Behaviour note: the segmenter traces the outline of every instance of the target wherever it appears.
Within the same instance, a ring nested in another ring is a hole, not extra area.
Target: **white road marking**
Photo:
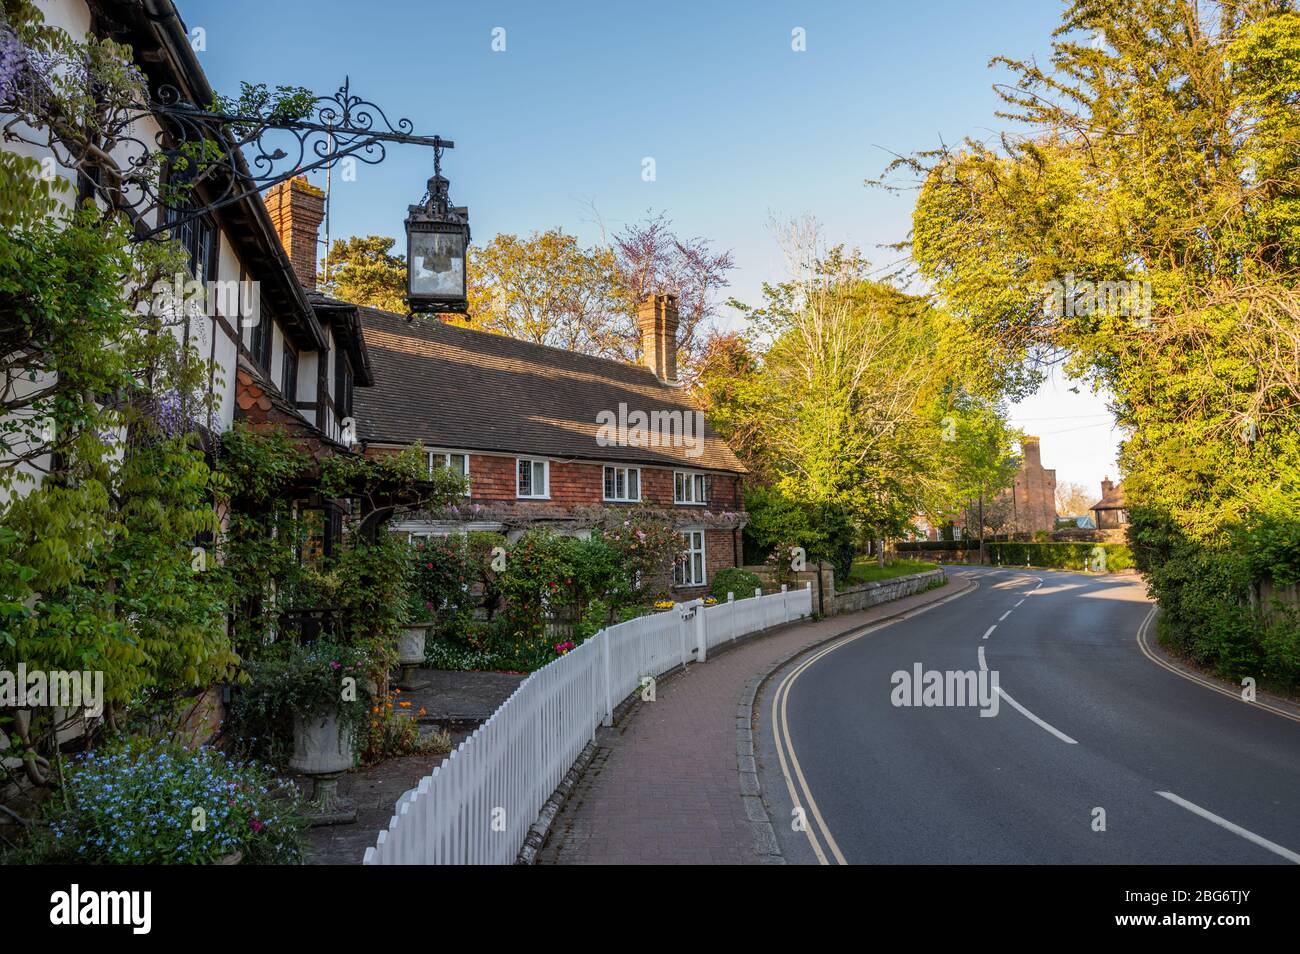
[[[1157,791],[1156,794],[1257,845],[1286,859],[1295,864],[1300,864],[1300,855],[1227,820],[1169,791]]]
[[[983,634],[982,639],[987,639],[990,635],[996,628],[996,624],[992,625],[994,626],[990,626],[988,630]]]
[[[1018,607],[1026,601],[1023,597],[1020,601],[1015,604],[1015,607]]]
[[[1172,664],[1154,653],[1147,644],[1147,636],[1150,625],[1158,610],[1158,606],[1153,605],[1137,631],[1137,642],[1142,653],[1150,661],[1178,676],[1224,696],[1257,708],[1262,709],[1296,722],[1300,722],[1300,717],[1292,713],[1259,701],[1247,701],[1242,699],[1239,691],[1231,690],[1208,679],[1186,671]]]
[[[999,618],[999,622],[1003,621],[1013,612],[1010,609]]]
[[[984,654],[984,648],[982,645],[978,647],[978,658],[981,671],[987,671],[987,666]]]
[[[1003,699],[1023,715],[1042,728],[1068,744],[1077,744],[1077,741],[1066,735],[1025,708],[1002,689],[998,686],[997,690]]]

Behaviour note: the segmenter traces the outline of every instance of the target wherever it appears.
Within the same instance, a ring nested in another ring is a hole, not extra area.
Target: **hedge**
[[[923,540],[921,541],[898,541],[895,545],[896,552],[956,551],[967,550],[979,550],[979,540],[953,541],[940,540],[936,541]]]
[[[988,550],[988,562],[993,565],[1024,566],[1073,570],[1098,569],[1097,550],[1104,551],[1104,571],[1111,572],[1133,568],[1134,562],[1132,552],[1127,544],[1107,543],[1081,543],[1059,542],[1037,543],[1001,542],[985,544]]]

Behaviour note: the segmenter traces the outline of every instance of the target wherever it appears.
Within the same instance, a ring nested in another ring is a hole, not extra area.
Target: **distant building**
[[[1078,516],[1067,516],[1058,518],[1058,529],[1097,529],[1093,516],[1089,514]]]
[[[1125,526],[1130,522],[1122,484],[1113,484],[1107,475],[1101,483],[1102,499],[1091,508],[1098,529],[1112,529]]]
[[[1021,443],[1022,461],[1011,488],[1004,492],[999,499],[1010,505],[1010,526],[1015,530],[1024,532],[1051,531],[1055,529],[1057,516],[1055,499],[1056,487],[1055,469],[1044,469],[1041,462],[1040,439],[1036,436],[1026,436]]]

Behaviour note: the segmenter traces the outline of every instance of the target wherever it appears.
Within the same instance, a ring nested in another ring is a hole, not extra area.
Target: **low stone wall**
[[[851,585],[843,590],[835,589],[831,597],[832,612],[837,613],[855,612],[885,602],[907,596],[944,583],[947,579],[945,569],[939,569],[882,581]]]

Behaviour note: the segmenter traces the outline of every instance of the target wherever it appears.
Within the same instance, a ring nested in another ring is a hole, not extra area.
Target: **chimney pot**
[[[676,338],[679,322],[679,316],[676,296],[669,294],[654,294],[643,299],[638,306],[637,318],[642,337],[643,361],[661,380],[673,383],[677,382],[677,345]]]
[[[316,277],[319,227],[324,217],[324,192],[309,182],[305,176],[298,176],[290,180],[276,184],[266,194],[265,203],[281,243],[287,254],[300,284],[312,291],[316,290]]]

